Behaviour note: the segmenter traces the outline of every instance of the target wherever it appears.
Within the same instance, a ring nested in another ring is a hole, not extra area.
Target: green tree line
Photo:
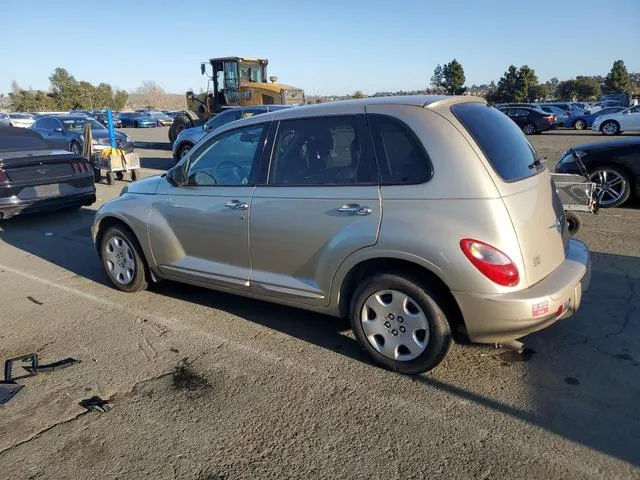
[[[123,90],[115,90],[108,84],[103,82],[97,86],[85,81],[77,81],[65,68],[56,68],[49,78],[50,84],[50,91],[46,92],[39,90],[24,90],[14,81],[12,85],[12,91],[9,95],[12,102],[13,111],[66,111],[74,109],[92,110],[110,107],[117,111],[123,109],[128,99],[128,93]]]

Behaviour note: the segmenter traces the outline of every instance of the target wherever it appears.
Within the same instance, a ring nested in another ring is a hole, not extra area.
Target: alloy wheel
[[[535,126],[532,124],[526,124],[523,126],[523,130],[525,134],[530,135],[535,133]]]
[[[133,249],[126,240],[119,236],[113,236],[106,242],[104,254],[107,270],[111,277],[117,282],[122,285],[127,285],[133,281],[136,271],[136,264]]]
[[[618,131],[618,127],[616,123],[614,122],[605,122],[602,126],[602,131],[607,135],[615,135]]]
[[[577,120],[574,125],[577,130],[582,130],[586,128],[586,122],[583,120]]]
[[[381,354],[390,359],[398,361],[408,361],[414,359],[424,352],[429,341],[429,325],[427,317],[416,301],[407,294],[394,290],[383,290],[373,294],[365,301],[360,314],[360,321],[367,339],[373,348]]]
[[[590,175],[590,180],[596,184],[595,193],[599,200],[600,205],[605,207],[616,203],[624,196],[626,189],[626,180],[617,172],[613,170],[600,170]]]

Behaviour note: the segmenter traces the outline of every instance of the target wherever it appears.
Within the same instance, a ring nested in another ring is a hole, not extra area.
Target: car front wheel
[[[375,276],[364,282],[355,292],[352,300],[350,320],[355,335],[363,349],[378,363],[388,368],[404,374],[418,374],[431,370],[441,362],[450,348],[452,340],[450,327],[437,291],[429,286],[408,276],[388,273]]]
[[[127,229],[120,226],[109,227],[102,237],[100,244],[100,254],[105,271],[112,284],[119,290],[130,293],[144,290],[148,287],[146,272],[146,266],[142,252],[137,239]]]
[[[574,124],[574,128],[577,130],[584,130],[586,127],[586,123],[584,120],[580,119],[578,120],[576,120]]]
[[[616,207],[624,203],[629,197],[631,193],[631,186],[629,178],[627,174],[615,167],[608,166],[604,166],[596,169],[590,173],[589,177],[590,181],[596,183],[595,193],[599,201],[599,205],[604,208],[611,208]]]

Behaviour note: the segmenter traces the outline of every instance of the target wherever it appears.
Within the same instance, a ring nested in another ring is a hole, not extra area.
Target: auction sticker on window
[[[548,313],[549,309],[548,301],[543,301],[545,302],[534,303],[532,306],[532,316],[535,317],[543,315]]]

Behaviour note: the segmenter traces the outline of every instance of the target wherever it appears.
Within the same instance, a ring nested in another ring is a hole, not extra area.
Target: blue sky
[[[145,80],[153,80],[170,92],[178,93],[206,86],[206,79],[200,75],[199,63],[211,57],[233,55],[269,58],[269,75],[277,75],[281,82],[303,87],[307,94],[347,94],[359,89],[369,93],[426,88],[435,66],[457,58],[464,67],[468,85],[497,81],[510,64],[531,66],[543,81],[555,76],[562,79],[582,74],[606,74],[615,59],[623,59],[630,71],[640,71],[640,0],[619,0],[611,3],[600,0],[535,0],[527,3],[516,0],[493,0],[461,2],[405,0],[387,1],[369,0],[288,0],[224,2],[213,0],[157,1],[146,0],[24,1],[0,0],[1,39],[0,92],[7,93],[14,78],[22,86],[47,90],[49,74],[61,65],[77,78],[99,84],[100,80],[131,91]]]

